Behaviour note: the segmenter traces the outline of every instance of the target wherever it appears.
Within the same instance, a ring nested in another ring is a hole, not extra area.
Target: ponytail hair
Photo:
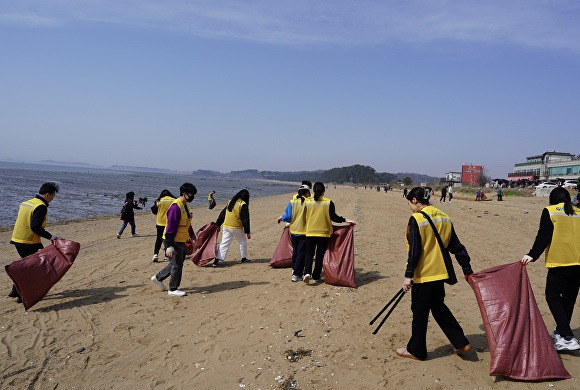
[[[429,199],[431,195],[432,189],[429,187],[415,187],[408,192],[406,199],[411,202],[413,198],[417,200],[420,203],[424,205],[429,205]]]
[[[564,203],[564,210],[567,215],[573,215],[575,214],[571,199],[570,193],[565,188],[561,187],[555,187],[550,193],[549,197],[549,201],[550,205],[555,205],[560,203]]]
[[[232,211],[234,206],[238,199],[239,199],[243,200],[249,207],[249,200],[250,196],[248,191],[246,189],[242,189],[244,190],[241,190],[236,194],[231,199],[227,207],[228,211]]]
[[[325,187],[323,183],[321,182],[316,182],[314,185],[313,189],[314,195],[314,200],[316,201],[320,200],[319,199],[325,191]]]

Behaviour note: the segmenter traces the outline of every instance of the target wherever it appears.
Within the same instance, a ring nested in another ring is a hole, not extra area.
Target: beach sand
[[[263,389],[366,389],[389,388],[435,389],[511,389],[580,388],[580,359],[577,353],[559,354],[574,379],[528,383],[489,376],[490,354],[474,293],[461,276],[460,267],[455,263],[460,283],[446,287],[446,301],[475,349],[460,358],[431,317],[428,332],[428,359],[420,362],[398,357],[393,350],[407,344],[411,327],[410,294],[405,297],[376,336],[368,323],[401,287],[406,259],[404,236],[410,211],[400,191],[380,192],[368,189],[330,186],[325,194],[335,202],[338,214],[357,222],[355,229],[355,264],[358,289],[291,282],[291,269],[273,269],[267,266],[284,226],[275,222],[286,206],[291,194],[251,200],[252,237],[249,241],[249,264],[240,264],[238,246],[234,243],[222,268],[198,267],[186,259],[181,287],[189,295],[173,299],[153,285],[149,278],[166,264],[151,262],[156,224],[152,213],[138,212],[136,220],[139,237],[131,239],[129,226],[120,240],[115,238],[121,223],[118,217],[96,218],[48,225],[49,232],[80,243],[82,248],[72,268],[42,301],[25,313],[23,306],[6,297],[12,282],[4,272],[0,278],[0,389]],[[468,250],[475,271],[518,261],[532,246],[546,198],[504,196],[504,202],[454,199],[452,203],[440,204],[436,195],[432,202],[452,217],[458,236]],[[556,327],[543,296],[546,272],[543,258],[527,267],[537,302],[549,332]],[[223,204],[212,210],[200,206],[193,209],[193,229],[215,220]],[[18,258],[15,248],[9,244],[11,229],[0,232],[3,266]],[[572,324],[576,337],[580,337],[580,311],[577,304]]]

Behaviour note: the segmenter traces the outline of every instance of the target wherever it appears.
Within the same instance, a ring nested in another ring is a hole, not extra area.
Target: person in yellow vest
[[[215,192],[216,191],[213,191],[208,194],[208,209],[213,209],[216,205],[215,196],[214,198]]]
[[[20,257],[23,258],[32,254],[43,248],[41,237],[53,241],[59,238],[45,230],[49,203],[53,200],[56,194],[59,190],[59,186],[53,182],[48,182],[41,185],[38,194],[33,198],[25,202],[21,203],[13,231],[10,243],[14,245]],[[18,303],[22,303],[22,298],[13,284],[12,290],[7,296],[15,298]]]
[[[348,222],[354,225],[354,222],[336,214],[334,203],[328,198],[324,198],[325,190],[325,185],[321,182],[316,182],[313,187],[313,196],[306,201],[306,230],[304,264],[298,257],[296,263],[294,272],[296,276],[301,277],[306,284],[312,279],[316,284],[322,281],[321,275],[324,255],[328,246],[329,239],[333,232],[332,222],[341,223]],[[314,270],[312,270],[312,265],[314,259]]]
[[[434,318],[452,344],[457,354],[462,354],[472,349],[460,325],[444,302],[445,293],[444,282],[452,279],[456,282],[455,275],[450,263],[451,269],[447,269],[443,253],[431,222],[437,231],[446,250],[454,254],[461,267],[465,277],[473,273],[470,264],[470,258],[465,247],[461,243],[456,234],[449,216],[429,204],[431,193],[431,188],[416,187],[409,191],[406,199],[412,212],[407,228],[406,241],[408,257],[402,289],[406,292],[411,291],[412,329],[412,334],[407,346],[396,349],[396,354],[402,357],[418,360],[424,360],[427,356],[426,336],[429,313],[431,312]]]
[[[197,191],[196,187],[190,183],[184,183],[180,188],[180,197],[174,200],[167,211],[167,223],[163,236],[166,248],[165,255],[171,261],[160,271],[151,277],[152,282],[156,284],[161,290],[165,290],[164,280],[170,276],[168,296],[184,297],[187,293],[179,289],[182,277],[182,271],[186,253],[185,250],[185,242],[189,240],[189,229],[191,224],[192,216],[187,204],[193,201]]]
[[[233,238],[237,240],[240,246],[240,251],[241,263],[251,262],[247,258],[247,239],[251,239],[250,226],[249,201],[250,196],[248,191],[244,189],[238,192],[227,204],[218,217],[215,224],[219,227],[223,225],[222,234],[222,238],[213,265],[214,267],[218,267],[220,261],[225,260],[228,250]]]
[[[560,351],[570,351],[580,349],[579,341],[575,338],[570,325],[573,312],[580,286],[580,209],[572,205],[570,193],[564,188],[556,187],[550,193],[549,200],[550,206],[544,208],[541,215],[539,229],[531,250],[521,260],[521,264],[524,265],[537,260],[544,251],[546,267],[548,267],[545,291],[545,297],[557,327],[552,334],[555,350]]]
[[[169,190],[165,189],[161,191],[160,195],[155,202],[151,209],[156,216],[156,239],[154,247],[153,262],[158,262],[158,254],[160,250],[163,240],[163,235],[167,222],[167,212],[172,203],[174,202],[175,198]],[[168,261],[168,257],[164,257],[164,261]]]
[[[297,282],[302,280],[302,271],[299,276],[294,273],[294,269],[297,257],[301,257],[301,264],[304,264],[304,246],[306,234],[306,200],[311,196],[310,187],[306,184],[302,184],[299,188],[297,194],[294,195],[288,204],[283,215],[278,218],[277,223],[284,222],[288,223],[290,232],[293,251],[292,254],[292,282]]]

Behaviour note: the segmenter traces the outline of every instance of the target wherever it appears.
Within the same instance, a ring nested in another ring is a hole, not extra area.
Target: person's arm
[[[32,215],[30,224],[30,228],[33,232],[39,236],[49,240],[57,238],[55,237],[53,238],[52,234],[45,230],[42,225],[47,214],[48,209],[46,205],[39,205],[34,211]]]
[[[215,223],[215,224],[219,229],[223,223],[225,219],[226,207],[224,207],[224,208],[220,213]]]
[[[335,210],[335,206],[333,202],[331,201],[330,200],[329,210],[330,218],[332,222],[338,223],[342,223],[346,222],[346,219],[343,217],[336,214]]]
[[[407,264],[405,272],[405,278],[412,278],[414,275],[414,271],[418,263],[423,249],[422,246],[422,242],[420,234],[419,227],[415,218],[411,217],[408,224],[407,233],[407,239],[409,246]]]
[[[544,209],[541,216],[540,223],[536,238],[533,244],[532,248],[527,255],[533,258],[535,262],[538,259],[551,242],[552,237],[554,228],[553,222],[551,221],[549,211],[546,209]]]
[[[167,248],[174,247],[175,243],[174,240],[178,229],[181,216],[181,210],[177,204],[172,204],[169,208],[167,212],[167,224],[165,230],[165,240]]]
[[[243,228],[246,235],[250,235],[250,218],[249,209],[247,205],[243,204],[240,211],[240,216],[242,223]]]
[[[280,217],[279,221],[282,221],[288,223],[291,221],[292,213],[292,204],[293,203],[289,202],[285,210],[284,214]]]
[[[454,254],[456,259],[462,268],[463,274],[466,275],[472,274],[473,272],[470,265],[470,258],[466,249],[463,244],[462,245],[457,236],[453,227],[452,226],[452,230],[451,237],[449,243],[447,247],[450,253]]]

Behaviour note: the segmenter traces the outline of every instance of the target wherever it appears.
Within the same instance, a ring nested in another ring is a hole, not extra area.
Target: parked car
[[[576,188],[578,183],[578,181],[576,180],[566,180],[562,185],[562,187],[567,188]]]
[[[551,182],[542,182],[535,187],[538,188],[553,188],[559,186],[555,183]]]

